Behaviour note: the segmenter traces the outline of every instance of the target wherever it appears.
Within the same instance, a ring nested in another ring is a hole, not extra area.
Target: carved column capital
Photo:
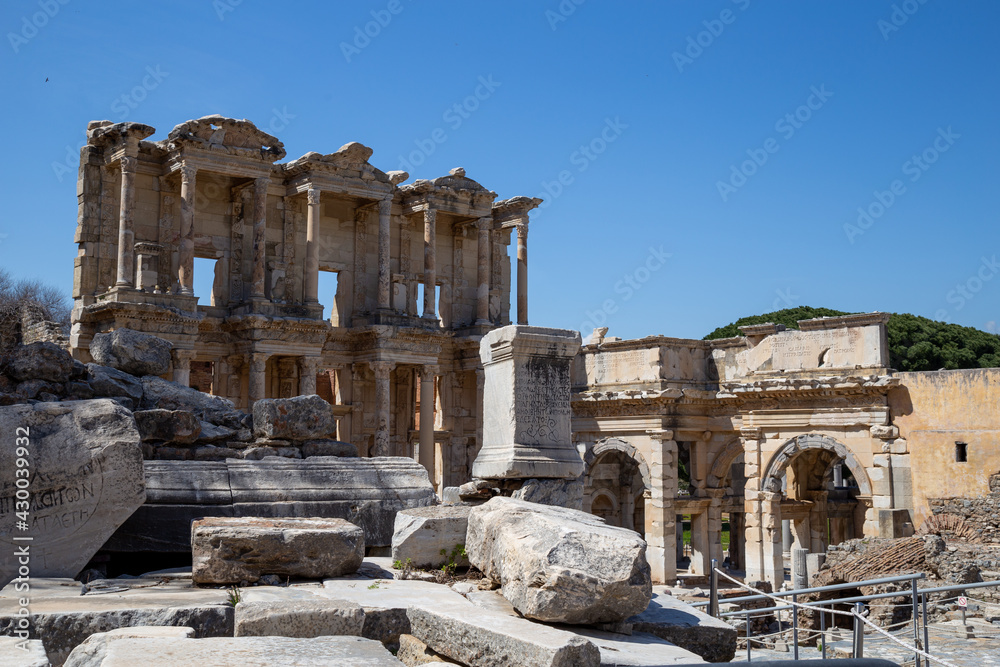
[[[380,215],[390,215],[393,200],[394,199],[390,196],[379,201],[378,206]]]
[[[269,176],[259,176],[254,179],[254,186],[255,194],[266,194],[266,190],[269,185],[271,180]]]
[[[321,361],[319,357],[303,356],[298,359],[298,365],[301,373],[310,373],[315,374]]]
[[[307,190],[307,201],[309,205],[318,205],[320,202],[321,190],[317,187],[309,187]]]
[[[371,368],[377,379],[387,379],[396,366],[396,362],[381,360],[376,361],[371,361],[367,362],[370,368]]]
[[[522,242],[526,240],[528,232],[528,226],[527,222],[523,222],[515,224],[517,239]]]
[[[436,376],[440,374],[440,366],[436,365],[429,365],[429,364],[421,367],[419,371],[421,380],[423,382],[428,382],[433,381]]]
[[[271,354],[260,352],[255,352],[250,354],[250,368],[252,372],[264,372],[267,360],[270,358]]]
[[[477,219],[476,223],[476,228],[480,231],[488,231],[492,229],[493,221],[492,217],[482,217]]]
[[[130,156],[123,156],[120,160],[120,165],[122,172],[134,172],[137,166],[138,161],[136,157]]]
[[[173,349],[172,354],[176,363],[183,364],[188,364],[195,358],[196,354],[194,350],[178,349]]]
[[[198,169],[195,166],[185,163],[180,166],[180,173],[182,184],[187,185],[192,184],[195,180]]]

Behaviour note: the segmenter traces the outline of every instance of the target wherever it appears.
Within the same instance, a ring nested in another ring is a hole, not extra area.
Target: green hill
[[[890,366],[901,371],[920,371],[946,369],[1000,367],[1000,336],[969,327],[934,321],[927,318],[908,314],[892,314],[887,325],[887,331],[890,356]],[[783,324],[790,329],[798,329],[797,320],[845,315],[850,313],[829,309],[804,306],[742,318],[730,324],[715,330],[706,336],[705,340],[737,336],[741,335],[738,327],[769,322]]]

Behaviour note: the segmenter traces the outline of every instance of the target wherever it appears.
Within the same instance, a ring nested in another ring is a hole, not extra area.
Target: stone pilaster
[[[258,400],[266,398],[266,367],[267,361],[270,355],[266,353],[256,352],[250,355],[249,374],[249,383],[248,396],[250,408]]]
[[[319,260],[319,224],[321,213],[321,207],[320,202],[321,192],[319,188],[311,187],[307,191],[307,222],[305,268],[303,279],[303,297],[306,304],[318,304]]]
[[[725,489],[710,488],[706,490],[706,495],[711,499],[707,509],[709,557],[711,559],[716,559],[719,565],[723,564],[724,556],[721,543],[722,521],[722,499],[725,494]]]
[[[434,384],[439,368],[433,365],[424,365],[420,371],[420,417],[419,440],[419,462],[428,472],[433,485],[436,478],[435,473],[435,463],[436,457],[434,437],[434,413],[435,399]]]
[[[194,296],[193,280],[194,262],[194,220],[195,212],[196,168],[189,165],[183,164],[180,168],[181,178],[181,206],[180,225],[178,278],[180,285],[180,294]]]
[[[316,381],[318,368],[320,360],[319,357],[303,356],[298,359],[299,373],[299,386],[298,391],[299,395],[309,395],[316,394],[317,388]]]
[[[391,373],[395,366],[395,362],[385,361],[370,361],[369,364],[375,376],[375,402],[376,426],[373,456],[391,456],[390,429],[391,408],[390,401],[390,385]]]
[[[391,234],[390,216],[391,216],[392,199],[388,198],[379,201],[378,252],[378,267],[377,308],[381,311],[388,311],[391,307],[391,268],[390,264]]]
[[[367,221],[369,213],[367,209],[358,209],[355,214],[354,266],[353,282],[354,292],[352,315],[367,313],[368,309],[367,304]]]
[[[658,431],[649,434],[652,439],[652,455],[650,463],[650,478],[651,490],[646,509],[645,539],[647,543],[647,557],[651,566],[651,574],[654,581],[661,583],[673,583],[677,579],[676,548],[676,517],[674,503],[677,493],[677,444],[673,439],[673,431]]]
[[[491,242],[490,233],[492,226],[492,217],[484,217],[477,220],[478,238],[477,277],[478,281],[477,292],[476,325],[490,325],[489,307],[490,285],[490,250]]]
[[[517,323],[520,325],[528,325],[527,279],[527,238],[528,226],[526,222],[516,225],[517,241]]]
[[[436,209],[429,208],[424,211],[424,296],[423,311],[422,315],[424,318],[437,319],[435,299],[436,275]]]
[[[782,494],[765,491],[760,491],[761,500],[763,559],[764,579],[772,584],[773,590],[778,590],[784,582],[784,566],[781,527],[781,504]]]
[[[251,299],[263,299],[265,295],[266,257],[266,215],[267,191],[270,181],[270,177],[257,177],[254,181],[253,204],[253,261],[251,287]]]
[[[128,288],[133,287],[134,260],[134,218],[135,196],[135,173],[137,162],[136,157],[126,156],[120,159],[121,178],[118,245],[117,252],[117,275],[116,286]]]
[[[194,350],[172,349],[173,375],[173,381],[184,386],[190,386],[190,363],[195,357]]]
[[[236,406],[243,406],[242,385],[242,371],[246,361],[245,355],[235,354],[224,358],[228,367],[225,375],[226,397],[233,401]]]
[[[748,581],[764,581],[764,543],[760,480],[762,432],[756,428],[745,428],[740,430],[744,451],[744,473],[746,480],[744,491],[745,505],[744,509],[745,555],[744,567]]]

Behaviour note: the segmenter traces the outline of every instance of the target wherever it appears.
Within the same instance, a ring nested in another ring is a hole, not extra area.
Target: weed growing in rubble
[[[464,544],[457,544],[452,550],[450,554],[444,548],[440,550],[441,555],[446,557],[449,560],[442,566],[441,570],[448,576],[453,576],[458,566],[459,561],[465,559],[467,555]]]
[[[239,587],[235,586],[232,586],[227,589],[228,595],[228,601],[229,605],[235,607],[241,600],[241,593]]]

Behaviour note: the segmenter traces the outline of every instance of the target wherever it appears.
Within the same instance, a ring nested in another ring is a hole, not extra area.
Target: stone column
[[[190,362],[194,359],[195,353],[193,350],[174,349],[172,352],[173,360],[173,381],[181,385],[186,386],[190,386]]]
[[[774,590],[778,590],[784,582],[784,566],[781,530],[781,504],[782,494],[768,491],[761,491],[761,498],[763,561],[764,579],[770,582]]]
[[[432,365],[424,365],[420,372],[420,418],[419,441],[419,463],[427,469],[432,485],[436,479],[434,470],[435,458],[434,425],[434,406],[435,402],[434,381],[439,369]]]
[[[228,364],[228,372],[225,377],[226,387],[226,397],[230,399],[238,407],[243,406],[242,387],[242,368],[246,362],[244,355],[234,354],[226,357],[225,359]]]
[[[133,288],[134,258],[134,216],[135,194],[135,172],[137,161],[136,157],[125,156],[120,159],[121,173],[121,182],[119,228],[117,256],[117,274],[116,287]]]
[[[378,268],[377,307],[379,311],[388,311],[391,307],[391,268],[390,264],[391,250],[390,242],[391,234],[390,219],[392,203],[392,198],[387,198],[379,202],[378,253]]]
[[[690,573],[700,575],[707,575],[710,571],[710,533],[708,503],[704,503],[698,513],[692,514],[691,519],[691,546],[692,554],[690,564]]]
[[[760,482],[761,448],[761,430],[756,428],[743,428],[741,432],[741,438],[744,448],[744,475],[746,479],[744,490],[744,533],[745,537],[744,566],[747,581],[762,581],[764,577],[764,561],[763,528]]]
[[[477,265],[478,277],[476,325],[489,325],[490,268],[490,250],[491,242],[490,233],[492,226],[492,218],[488,217],[479,218],[477,223],[478,233],[478,261]]]
[[[650,481],[652,488],[646,507],[646,516],[645,539],[647,543],[647,557],[651,566],[651,574],[654,581],[661,583],[673,583],[677,579],[676,516],[674,505],[677,492],[677,444],[673,439],[673,431],[662,431],[649,434],[652,439],[652,455],[650,463]]]
[[[189,165],[183,164],[180,168],[181,178],[181,204],[179,250],[179,263],[178,278],[182,295],[194,296],[193,280],[194,260],[194,218],[195,210],[196,168]]]
[[[305,269],[303,280],[304,300],[307,304],[318,304],[319,262],[319,222],[321,214],[320,198],[321,192],[319,188],[311,187],[307,190],[307,223]]]
[[[265,295],[265,286],[266,236],[266,213],[267,191],[271,178],[265,176],[254,179],[253,216],[253,259],[251,293],[251,299],[263,299]]]
[[[266,363],[270,355],[266,353],[256,352],[250,355],[249,382],[248,398],[250,408],[256,401],[266,397]]]
[[[309,395],[316,394],[317,387],[316,382],[317,372],[320,360],[319,357],[303,356],[298,359],[299,371],[299,395]]]
[[[708,508],[708,533],[709,557],[716,559],[721,568],[724,559],[724,556],[721,543],[722,521],[722,499],[725,494],[725,489],[707,489],[706,492],[711,499]],[[730,530],[732,533],[732,519],[731,517]],[[732,535],[730,539],[732,542]]]
[[[526,245],[528,228],[527,223],[521,223],[516,226],[517,240],[517,323],[525,325],[528,324],[527,284],[527,249]]]
[[[472,454],[472,462],[477,457],[483,446],[484,419],[483,415],[484,407],[485,383],[485,371],[481,368],[475,368],[476,388],[476,394],[474,412],[476,418],[476,422],[475,426],[476,430],[475,436],[476,440],[474,448],[475,450]]]
[[[810,533],[810,544],[804,545],[809,549],[811,553],[825,553],[827,544],[828,509],[827,511],[828,492],[824,491],[817,491],[810,494],[814,504],[811,512],[810,523],[811,528]]]
[[[373,456],[391,456],[390,429],[391,408],[390,403],[390,381],[391,373],[395,366],[395,362],[385,361],[370,361],[369,364],[375,376],[375,399],[376,429]]]
[[[436,283],[436,262],[435,258],[436,238],[436,210],[429,208],[424,211],[425,228],[424,233],[424,292],[423,317],[436,319],[435,289]]]

